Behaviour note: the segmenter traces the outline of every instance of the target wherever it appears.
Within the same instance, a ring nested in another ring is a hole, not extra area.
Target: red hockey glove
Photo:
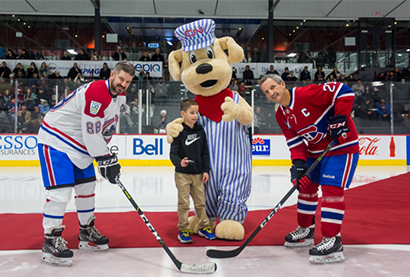
[[[291,181],[294,187],[299,190],[307,188],[312,182],[309,176],[308,175],[304,175],[308,168],[303,160],[298,160],[298,159],[293,161],[293,165],[290,169],[291,177]]]
[[[328,122],[329,133],[336,145],[341,144],[347,142],[351,134],[350,131],[347,126],[347,117],[344,115],[336,115],[332,117],[331,117]]]

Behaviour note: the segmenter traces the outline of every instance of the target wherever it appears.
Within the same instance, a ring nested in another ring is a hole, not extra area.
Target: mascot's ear
[[[233,38],[229,37],[224,37],[218,39],[220,45],[223,50],[229,49],[228,50],[229,59],[230,63],[237,63],[242,61],[244,56],[244,52],[242,48],[237,44]]]
[[[180,50],[172,51],[170,54],[168,58],[169,67],[169,71],[174,80],[180,80],[181,70],[179,63],[183,59],[182,56],[182,49],[178,49]]]

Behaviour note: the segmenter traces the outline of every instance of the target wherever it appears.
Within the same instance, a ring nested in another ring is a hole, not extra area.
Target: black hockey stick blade
[[[118,177],[116,180],[117,185],[121,188],[123,192],[136,210],[146,225],[171,259],[175,265],[181,272],[195,274],[203,274],[214,273],[217,269],[216,263],[192,264],[184,264],[179,261],[174,255],[164,242],[152,225],[137,204],[126,189]]]
[[[284,197],[280,201],[263,221],[254,231],[248,239],[239,247],[235,249],[231,250],[221,250],[211,249],[207,250],[206,255],[211,258],[230,258],[238,256],[242,251],[252,240],[259,232],[268,222],[273,216],[283,205],[294,192],[297,188],[292,186],[292,187]],[[310,174],[310,173],[317,165],[329,151],[334,144],[333,140],[326,148],[323,152],[308,169],[305,174],[306,175]]]

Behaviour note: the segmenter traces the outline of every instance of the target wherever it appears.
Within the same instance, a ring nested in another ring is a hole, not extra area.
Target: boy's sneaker
[[[108,245],[109,239],[104,236],[96,229],[94,225],[95,223],[95,216],[92,216],[86,225],[80,225],[80,230],[78,238],[80,241],[79,245],[79,249],[96,250],[106,250],[109,248]]]
[[[203,237],[204,237],[209,240],[213,240],[217,238],[216,237],[211,228],[209,227],[205,227],[201,229],[198,234]]]
[[[178,238],[180,242],[185,244],[186,243],[192,243],[193,241],[190,235],[190,234],[194,233],[190,230],[183,230],[179,232]]]
[[[51,230],[50,234],[45,234],[45,241],[42,247],[43,256],[42,257],[43,261],[54,265],[65,266],[71,266],[72,262],[73,252],[66,247],[66,242],[61,236],[65,226],[58,226],[60,227],[55,227]]]
[[[299,226],[298,226],[296,230],[286,235],[285,239],[285,243],[284,245],[288,247],[297,247],[314,245],[315,228],[314,230],[315,225],[313,224],[307,228],[303,228]]]
[[[343,247],[340,235],[334,236],[336,237],[328,238],[324,237],[320,243],[309,250],[310,257],[310,261],[314,263],[330,263],[343,261],[345,259],[343,253]]]

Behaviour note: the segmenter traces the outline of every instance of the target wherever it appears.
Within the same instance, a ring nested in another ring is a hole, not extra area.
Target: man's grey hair
[[[125,60],[117,63],[114,68],[114,71],[117,75],[121,70],[127,73],[132,76],[135,76],[135,70],[134,65],[130,62]]]
[[[264,82],[268,79],[273,79],[276,83],[281,84],[283,80],[279,75],[275,74],[268,74],[262,77],[260,82],[260,86],[262,86],[263,82]]]

